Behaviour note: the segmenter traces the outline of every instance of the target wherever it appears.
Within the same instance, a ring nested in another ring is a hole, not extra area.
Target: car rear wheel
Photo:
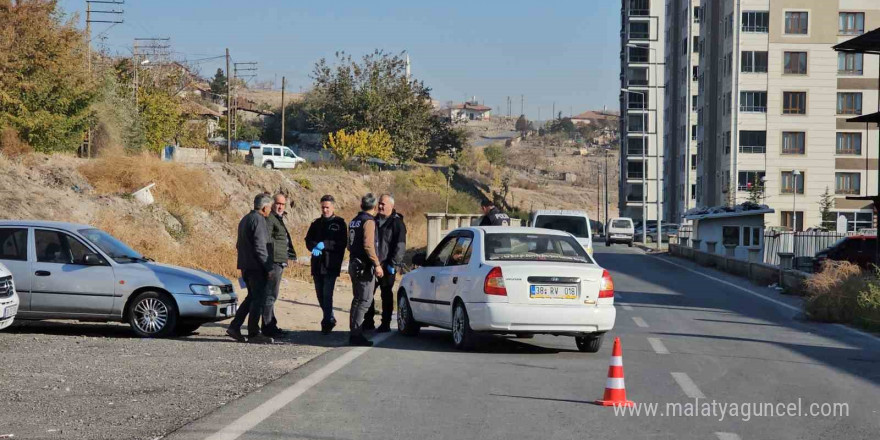
[[[397,316],[398,332],[407,336],[417,336],[421,328],[415,320],[407,297],[405,291],[401,290],[398,293],[398,307]]]
[[[653,243],[654,241],[653,237],[651,236],[647,236],[646,239],[646,243]]]
[[[454,305],[452,324],[452,332],[454,347],[460,350],[468,350],[473,349],[476,336],[469,323],[469,319],[464,304],[459,301]]]
[[[272,169],[274,168],[274,164],[270,161],[263,163],[263,167],[267,169]]]
[[[628,247],[632,247],[633,246],[633,242],[631,241],[628,242]]]
[[[575,340],[578,350],[581,352],[593,353],[598,352],[601,347],[604,337],[604,333],[596,335],[580,336],[576,336]]]
[[[178,310],[172,299],[157,292],[144,292],[137,296],[129,308],[128,321],[132,329],[138,336],[147,338],[164,337],[172,335],[177,327],[178,315]]]

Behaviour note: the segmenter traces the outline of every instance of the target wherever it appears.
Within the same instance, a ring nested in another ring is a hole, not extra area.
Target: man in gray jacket
[[[272,280],[272,258],[273,246],[270,240],[266,219],[271,213],[273,200],[269,194],[261,193],[255,197],[253,210],[241,220],[238,227],[237,248],[237,266],[241,273],[247,287],[248,292],[247,296],[240,306],[227,330],[227,335],[240,342],[263,343],[274,343],[273,338],[260,334],[260,318],[264,323],[270,321],[271,317],[267,312],[265,305],[267,292],[267,283]],[[249,339],[245,339],[240,330],[246,316],[248,316],[248,333]]]
[[[264,335],[272,337],[281,337],[286,333],[278,327],[276,317],[274,313],[274,305],[278,297],[283,271],[288,265],[288,260],[296,260],[296,255],[289,232],[284,222],[285,211],[287,202],[285,194],[277,193],[274,197],[274,202],[271,214],[267,217],[270,239],[273,245],[273,251],[271,257],[273,264],[272,277],[268,284],[266,302],[266,312],[270,318],[262,322],[262,331]]]

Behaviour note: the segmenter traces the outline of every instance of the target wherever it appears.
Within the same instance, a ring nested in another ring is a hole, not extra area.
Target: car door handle
[[[435,281],[435,276],[431,276],[430,281],[432,283],[436,282]]]
[[[51,274],[51,272],[47,271],[39,270],[35,272],[36,277],[37,276],[42,276],[40,277],[50,276]]]
[[[459,277],[453,277],[453,284],[457,284],[458,278]]]

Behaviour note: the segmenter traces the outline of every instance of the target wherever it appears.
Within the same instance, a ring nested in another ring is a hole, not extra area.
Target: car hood
[[[201,270],[153,262],[146,262],[142,263],[133,263],[121,265],[125,269],[151,272],[160,278],[172,278],[184,279],[191,283],[198,284],[223,285],[231,284],[230,280],[222,276]]]

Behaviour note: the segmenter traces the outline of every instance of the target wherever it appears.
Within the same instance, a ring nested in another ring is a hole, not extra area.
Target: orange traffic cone
[[[615,338],[603,399],[595,401],[595,404],[605,406],[633,406],[634,402],[626,399],[623,364],[622,359],[622,351],[619,337]]]

